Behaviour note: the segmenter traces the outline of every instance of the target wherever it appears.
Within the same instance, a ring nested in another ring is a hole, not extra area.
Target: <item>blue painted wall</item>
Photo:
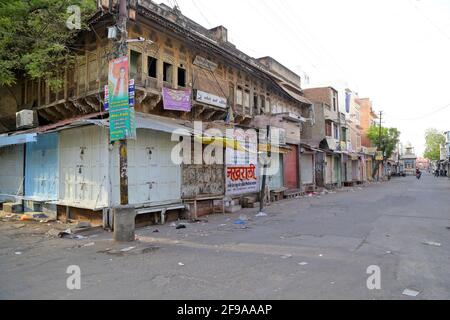
[[[52,133],[50,134],[38,135],[37,142],[27,143],[26,150],[25,175],[25,196],[37,199],[38,200],[57,200],[58,196],[58,174],[59,170],[58,159],[58,133]]]

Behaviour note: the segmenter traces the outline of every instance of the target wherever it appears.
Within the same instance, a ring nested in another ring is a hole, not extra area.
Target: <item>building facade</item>
[[[238,204],[247,195],[257,196],[260,190],[261,176],[256,156],[249,155],[247,141],[250,130],[261,134],[269,126],[271,131],[278,131],[280,147],[271,149],[276,168],[268,177],[269,190],[301,190],[302,176],[306,184],[313,184],[307,161],[300,160],[302,124],[311,121],[302,116],[312,113],[312,103],[304,97],[300,84],[300,77],[271,57],[256,59],[247,56],[228,41],[227,30],[223,26],[207,29],[186,17],[177,9],[147,1],[131,1],[127,36],[131,39],[144,38],[151,41],[136,41],[128,44],[129,78],[134,80],[134,99],[136,138],[128,141],[128,178],[129,204],[135,207],[139,216],[157,212],[179,211],[185,209],[194,216],[211,213],[217,200],[234,199]],[[0,107],[8,113],[1,120],[1,128],[6,134],[0,138],[0,193],[5,199],[30,202],[30,206],[41,205],[50,206],[59,217],[74,218],[85,216],[105,225],[112,225],[111,209],[120,204],[119,153],[118,143],[111,143],[109,135],[109,112],[105,108],[105,87],[108,83],[108,61],[114,58],[114,49],[110,40],[106,38],[106,26],[115,24],[113,15],[103,6],[90,20],[95,32],[84,32],[78,37],[76,64],[72,69],[60,68],[64,86],[54,92],[44,79],[34,80],[24,79],[15,87],[4,91]],[[16,128],[15,111],[32,110],[38,123],[31,128]],[[166,99],[171,95],[179,95],[189,93],[189,109],[180,111],[169,108]],[[184,141],[193,152],[190,161],[174,163],[172,153],[178,144]],[[237,155],[236,145],[228,142],[228,138],[241,142],[244,152]],[[215,161],[205,162],[202,156],[206,152],[212,153]],[[255,171],[254,175],[236,175],[242,169]],[[218,148],[210,149],[212,140],[220,143]],[[268,141],[260,140],[258,146],[268,146]],[[231,160],[226,157],[230,150],[234,152]],[[12,101],[17,101],[14,107],[5,107]],[[228,137],[219,141],[219,135]],[[230,138],[225,132],[231,132]]]

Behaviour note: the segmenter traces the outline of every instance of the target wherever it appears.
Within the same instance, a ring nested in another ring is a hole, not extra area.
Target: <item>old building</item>
[[[357,98],[357,102],[359,106],[360,121],[361,133],[361,151],[364,156],[366,177],[368,181],[372,181],[375,168],[376,165],[374,159],[376,151],[376,146],[372,145],[372,144],[367,135],[367,133],[370,127],[377,124],[376,121],[378,118],[376,114],[373,109],[372,101],[368,98]]]
[[[401,157],[401,161],[402,159],[404,163],[404,170],[406,175],[415,175],[416,171],[416,163],[417,157],[415,153],[414,154],[414,149],[411,144],[408,144],[405,148],[405,150]]]
[[[178,213],[186,208],[192,217],[215,211],[216,200],[235,199],[235,203],[241,203],[245,196],[258,194],[261,182],[257,156],[249,154],[245,146],[239,155],[236,145],[218,139],[218,130],[224,137],[226,129],[231,130],[231,138],[245,144],[251,133],[245,133],[249,128],[259,133],[269,125],[280,132],[279,147],[272,150],[272,157],[277,164],[276,169],[269,173],[268,184],[272,190],[295,190],[300,188],[302,175],[310,184],[310,176],[301,169],[301,126],[309,120],[301,116],[311,111],[312,103],[301,94],[300,77],[272,58],[253,59],[237,49],[228,39],[226,27],[220,26],[209,30],[186,17],[177,9],[147,1],[131,1],[127,36],[131,39],[147,39],[130,42],[128,48],[129,78],[134,80],[134,99],[136,138],[128,140],[128,175],[129,203],[135,207],[139,216],[160,214],[162,221],[169,212]],[[111,209],[120,203],[119,167],[119,143],[110,143],[110,113],[105,107],[106,98],[105,87],[108,83],[108,63],[113,57],[114,50],[111,40],[107,39],[107,27],[114,25],[114,17],[108,10],[109,1],[102,1],[103,6],[90,20],[95,32],[84,32],[78,38],[76,63],[73,69],[60,68],[65,86],[54,92],[45,80],[23,80],[16,87],[2,90],[7,97],[2,97],[2,111],[11,100],[17,103],[1,121],[1,128],[6,135],[0,137],[0,160],[3,164],[0,173],[0,192],[5,200],[27,201],[28,206],[44,206],[65,218],[85,217],[105,225],[112,225]],[[174,164],[172,152],[181,141],[190,144],[193,153],[189,160]],[[205,162],[202,156],[213,141],[221,143],[222,155],[213,153],[214,161]],[[188,96],[189,101],[182,110],[171,107],[167,101],[174,96]],[[37,118],[23,126],[16,127],[14,112],[24,110],[23,115]],[[243,169],[253,171],[251,175],[233,175]],[[260,145],[267,145],[269,141],[260,141]],[[232,157],[225,156],[231,151]]]
[[[339,111],[338,94],[337,90],[331,87],[323,87],[319,88],[312,88],[304,89],[304,93],[305,97],[314,102],[315,118],[315,122],[307,135],[313,146],[314,146],[320,138],[319,147],[323,152],[316,152],[315,160],[316,174],[316,182],[318,186],[329,188],[340,187],[342,183],[341,174],[341,170],[343,158],[343,154],[341,146],[341,125],[345,120],[345,116]]]

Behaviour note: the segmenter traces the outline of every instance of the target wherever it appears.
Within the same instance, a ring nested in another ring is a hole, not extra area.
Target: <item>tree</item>
[[[380,130],[378,126],[371,126],[368,131],[367,135],[372,144],[373,145],[378,146],[381,140],[381,144],[378,150],[383,152],[384,158],[385,160],[389,158],[392,154],[399,142],[400,135],[400,131],[396,128],[389,128],[381,127],[381,139],[380,137]]]
[[[429,129],[425,131],[425,143],[426,147],[425,150],[424,157],[431,160],[440,160],[440,149],[441,145],[445,143],[445,136],[436,129],[432,128]]]
[[[62,84],[63,67],[68,68],[73,64],[77,46],[75,42],[77,33],[81,31],[76,29],[70,30],[67,26],[67,22],[73,13],[67,10],[72,5],[80,7],[81,17],[81,30],[90,28],[87,22],[96,9],[96,0],[0,0],[0,86],[13,86],[22,75],[33,79],[42,78],[48,80],[51,88],[60,88]]]

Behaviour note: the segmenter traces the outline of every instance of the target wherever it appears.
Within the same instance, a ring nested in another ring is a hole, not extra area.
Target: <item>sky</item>
[[[423,153],[425,146],[424,134],[427,128],[435,128],[441,131],[450,131],[450,0],[225,0],[162,0],[170,7],[177,3],[184,15],[208,28],[223,25],[228,29],[229,41],[236,45],[238,49],[253,57],[271,56],[300,75],[308,74],[309,83],[302,83],[303,87],[330,85],[343,88],[348,87],[362,98],[371,97],[376,112],[384,111],[383,125],[397,128],[402,132],[401,139],[404,144],[411,143],[419,156]]]

